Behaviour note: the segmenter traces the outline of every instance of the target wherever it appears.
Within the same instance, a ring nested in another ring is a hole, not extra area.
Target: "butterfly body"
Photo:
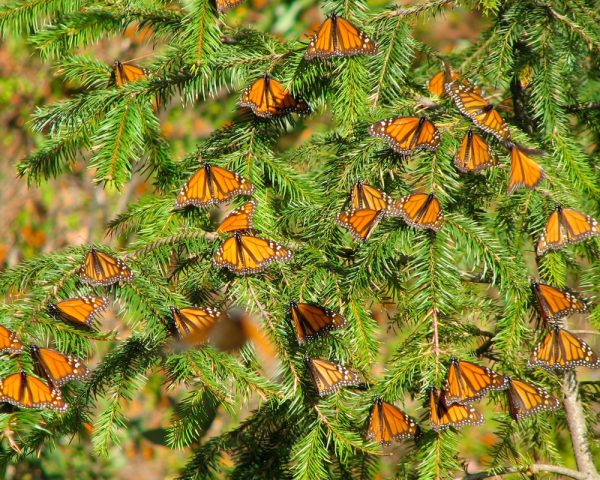
[[[307,103],[301,98],[297,98],[292,96],[288,89],[283,86],[280,82],[272,78],[267,74],[263,74],[265,75],[254,82],[244,90],[240,103],[241,106],[250,108],[255,115],[264,118],[269,118],[283,116],[293,112],[301,114],[309,114],[311,110]]]
[[[538,345],[536,345],[528,363],[528,367],[537,366],[550,370],[567,370],[582,366],[590,368],[600,368],[600,358],[596,355],[588,344],[568,331],[556,325],[554,325]]]
[[[320,396],[325,396],[333,393],[346,386],[357,386],[361,383],[358,374],[343,366],[326,360],[315,358],[306,357],[305,360],[307,363],[315,385]]]
[[[18,337],[16,333],[0,325],[0,353],[8,353],[15,354],[24,352],[23,344]]]
[[[108,299],[103,297],[84,296],[60,301],[54,304],[52,303],[48,305],[48,310],[51,315],[64,321],[75,325],[82,326],[91,327],[96,316],[108,307]]]
[[[92,247],[85,257],[80,269],[80,276],[83,282],[95,286],[108,286],[123,281],[127,282],[133,280],[134,274],[132,270],[121,260],[103,252],[99,251]]]
[[[308,60],[316,58],[326,59],[336,57],[348,57],[360,54],[364,54],[373,55],[377,50],[377,45],[366,34],[355,27],[349,22],[334,12],[326,19],[312,38],[308,46],[305,57]]]
[[[441,137],[437,128],[430,120],[424,117],[398,117],[386,119],[371,125],[368,130],[369,134],[375,137],[385,139],[393,150],[403,155],[409,155],[420,150],[436,151],[439,146]]]
[[[29,409],[47,408],[61,412],[67,411],[68,406],[63,399],[59,389],[51,387],[38,378],[22,371],[0,379],[0,402],[6,402],[18,407]]]
[[[312,340],[325,335],[332,330],[341,328],[347,324],[346,320],[342,315],[324,307],[319,306],[306,303],[297,303],[291,300],[290,305],[290,312],[295,326],[297,339],[299,344],[303,344],[308,340]]]
[[[419,437],[420,429],[413,419],[405,413],[393,405],[378,398],[374,403],[371,411],[367,433],[367,438],[383,445],[390,445],[393,440],[398,441],[403,439]]]
[[[458,170],[464,173],[478,172],[485,168],[497,165],[497,160],[489,144],[480,136],[469,129],[462,142],[454,158],[454,163]]]
[[[59,387],[72,380],[80,380],[86,378],[90,373],[86,366],[81,363],[78,359],[71,355],[65,355],[54,350],[39,347],[31,344],[30,348],[32,356],[35,360],[41,372],[54,387]]]
[[[437,232],[443,227],[443,215],[440,202],[435,198],[434,194],[418,193],[414,193],[406,196],[398,201],[397,209],[406,223],[415,228],[424,229],[430,229]]]
[[[236,231],[233,236],[225,240],[218,249],[213,259],[213,264],[218,267],[224,267],[237,274],[244,275],[258,273],[262,272],[272,263],[276,261],[289,261],[292,257],[292,252],[280,244],[273,241],[250,235],[246,235]]]
[[[222,316],[221,312],[211,307],[188,307],[182,308],[170,307],[171,312],[179,335],[181,339],[190,344],[199,344],[205,342],[212,329],[216,323]]]
[[[471,362],[461,361],[452,356],[444,389],[445,394],[444,398],[446,405],[457,403],[469,403],[477,400],[481,398],[490,390],[501,390],[507,388],[507,382],[506,377],[497,374],[489,368],[478,365]]]
[[[470,404],[458,404],[460,403],[447,404],[445,400],[445,392],[442,390],[438,391],[435,387],[430,387],[429,392],[430,414],[430,423],[433,430],[437,432],[452,427],[457,428],[461,428],[468,425],[480,425],[483,421],[483,415]]]
[[[176,200],[176,207],[181,208],[186,207],[191,205],[202,208],[215,204],[225,203],[237,195],[252,195],[254,192],[254,186],[249,182],[236,173],[215,165],[205,163],[200,168],[181,189]]]
[[[537,299],[542,319],[546,322],[556,321],[569,315],[575,313],[581,313],[587,311],[587,305],[570,292],[558,289],[549,285],[537,282],[533,282],[532,287]]]
[[[560,249],[566,245],[581,242],[595,236],[600,236],[600,225],[595,219],[590,216],[578,211],[557,205],[555,210],[549,218],[537,246],[537,254],[541,255],[547,251]]]
[[[508,389],[509,411],[512,417],[517,421],[528,416],[534,415],[543,411],[549,411],[558,409],[560,405],[558,400],[543,389],[530,384],[521,380],[513,379],[508,378]]]

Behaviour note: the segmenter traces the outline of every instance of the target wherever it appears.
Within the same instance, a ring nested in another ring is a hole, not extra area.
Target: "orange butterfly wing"
[[[479,95],[471,86],[456,82],[452,82],[447,88],[447,92],[451,97],[462,114],[470,118],[476,126],[484,131],[493,135],[502,141],[506,140],[509,136],[509,128],[500,115],[489,102]]]
[[[289,261],[292,257],[292,252],[281,245],[273,241],[254,236],[246,235],[242,235],[237,232],[233,236],[225,240],[218,249],[213,259],[213,264],[218,267],[224,267],[237,274],[243,275],[263,272],[272,262],[279,261]]]
[[[545,321],[554,321],[564,317],[573,313],[579,313],[587,311],[587,305],[570,292],[558,289],[545,284],[535,282],[531,284],[537,299],[541,315]]]
[[[370,126],[368,130],[371,136],[385,139],[392,149],[401,154],[406,155],[411,154],[419,150],[425,150],[436,151],[440,143],[440,135],[438,130],[433,123],[424,117],[397,117],[380,121]]]
[[[460,75],[456,72],[452,71],[448,80],[448,74],[444,71],[440,71],[432,77],[428,84],[428,90],[433,94],[440,97],[444,96],[446,94],[446,90],[445,85],[453,82],[460,79]]]
[[[133,82],[145,79],[147,76],[147,72],[144,68],[131,64],[125,64],[115,59],[114,66],[114,70],[115,80],[118,87],[120,87],[129,82]]]
[[[358,181],[353,187],[351,195],[351,204],[353,209],[361,209],[384,210],[386,211],[391,208],[393,201],[386,193],[375,187]]]
[[[343,366],[326,360],[306,357],[306,359],[315,385],[320,396],[325,396],[331,394],[340,389],[346,386],[357,386],[361,383],[358,374]]]
[[[265,74],[244,90],[240,103],[241,106],[250,108],[255,115],[265,118],[269,118],[286,115],[293,112],[307,114],[311,111],[309,106],[303,99],[293,97],[289,91],[278,81]]]
[[[497,165],[497,159],[488,143],[480,136],[469,129],[462,142],[454,158],[454,163],[458,170],[465,173],[474,172],[478,172],[485,168]]]
[[[50,383],[56,387],[60,387],[69,381],[86,378],[90,373],[86,366],[79,361],[78,359],[71,355],[66,355],[51,349],[37,347],[36,345],[31,345],[31,352],[39,367],[42,374],[48,379]]]
[[[236,173],[218,166],[208,164],[204,164],[190,179],[182,188],[176,199],[176,206],[180,208],[192,205],[202,208],[215,204],[224,203],[228,201],[236,195],[252,195],[254,192],[254,186],[249,182]]]
[[[528,366],[538,366],[550,370],[566,370],[575,368],[579,366],[585,366],[589,368],[600,368],[600,360],[587,343],[565,330],[555,325],[534,349],[529,361]]]
[[[95,317],[101,312],[107,308],[109,299],[101,297],[84,296],[72,299],[64,300],[48,306],[50,313],[61,320],[77,325],[92,326]]]
[[[407,224],[416,228],[425,229],[430,229],[434,231],[439,231],[443,225],[443,215],[441,205],[433,194],[416,193],[405,196],[397,202],[397,209]]]
[[[317,32],[312,38],[306,51],[305,58],[309,60],[316,58],[348,57],[360,54],[373,54],[377,51],[377,46],[366,34],[355,27],[348,21],[338,16],[334,13],[324,21]]]
[[[19,372],[0,379],[0,402],[6,402],[21,408],[47,408],[62,412],[67,410],[68,406],[62,398],[60,390],[52,388],[41,380],[24,372]]]
[[[80,276],[83,282],[95,286],[106,286],[123,281],[127,282],[133,280],[134,276],[133,271],[121,260],[98,250],[91,248],[87,254],[80,268]]]
[[[511,167],[508,185],[508,192],[509,194],[522,187],[530,189],[535,189],[543,179],[545,175],[544,171],[541,166],[537,163],[522,149],[515,145],[510,146],[511,158]]]
[[[0,325],[0,353],[23,353],[23,345],[16,333]]]
[[[511,415],[515,420],[519,420],[527,416],[533,415],[545,410],[557,410],[560,406],[559,401],[544,390],[538,387],[532,385],[521,380],[513,379],[509,379],[508,397],[509,403],[509,410]]]
[[[447,377],[444,385],[445,399],[445,404],[462,403],[469,403],[481,398],[490,390],[501,390],[507,388],[507,382],[506,377],[497,374],[490,369],[470,362],[457,360],[453,357],[450,364]]]
[[[377,399],[372,407],[367,434],[367,438],[383,445],[390,445],[394,439],[396,441],[408,438],[414,438],[418,436],[420,432],[419,428],[413,419],[392,404]]]
[[[353,209],[348,211],[343,211],[338,214],[336,218],[336,223],[349,231],[353,237],[360,241],[364,241],[368,238],[383,216],[384,212],[371,209]]]
[[[433,430],[437,432],[446,429],[450,427],[461,428],[468,425],[480,425],[483,421],[483,415],[479,412],[471,405],[467,404],[465,405],[457,403],[446,405],[443,390],[438,392],[436,388],[430,387],[429,393],[430,413],[430,423]]]
[[[570,243],[577,243],[594,236],[600,236],[600,226],[596,220],[590,216],[574,210],[557,206],[556,210],[551,214],[540,239],[537,246],[537,254],[540,255],[551,249],[554,250],[561,248]]]
[[[253,230],[253,217],[256,206],[256,201],[250,201],[228,214],[217,229],[217,233],[230,233],[236,231]]]
[[[205,342],[212,329],[216,323],[221,317],[221,312],[211,307],[194,307],[180,308],[171,307],[171,312],[177,328],[180,338],[189,344],[199,344]]]
[[[299,344],[303,344],[308,340],[312,340],[324,335],[331,331],[342,327],[346,325],[346,320],[342,315],[324,307],[305,303],[298,303],[291,301],[290,306],[291,316],[295,326],[297,339]]]

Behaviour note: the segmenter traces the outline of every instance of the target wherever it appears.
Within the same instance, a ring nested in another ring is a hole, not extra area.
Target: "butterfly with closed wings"
[[[295,326],[297,339],[299,344],[303,344],[308,340],[312,340],[325,335],[330,331],[344,327],[347,323],[345,318],[340,314],[322,306],[305,303],[297,303],[291,300],[290,305],[290,313]]]
[[[375,401],[371,410],[367,432],[367,439],[374,441],[386,446],[391,445],[393,440],[397,441],[410,438],[417,438],[421,433],[419,427],[413,419],[395,406],[378,397]]]
[[[190,345],[197,345],[205,342],[210,334],[215,325],[223,315],[220,311],[211,307],[188,307],[182,308],[170,307],[171,313],[177,329],[180,338],[186,343]]]
[[[581,300],[573,293],[569,291],[559,289],[543,283],[536,282],[532,282],[531,286],[535,294],[538,304],[540,313],[544,323],[555,321],[574,313],[581,313],[587,311],[587,304]]]
[[[268,74],[264,74],[263,76],[254,82],[244,90],[240,103],[242,107],[250,108],[256,116],[264,118],[272,118],[286,115],[290,113],[309,114],[311,110],[307,103],[299,97],[292,96],[288,89],[283,86],[280,82],[272,78]]]
[[[349,386],[357,386],[361,384],[361,379],[357,373],[341,365],[326,360],[315,358],[305,357],[305,361],[308,366],[315,385],[320,396],[325,396],[331,394],[344,387]]]
[[[452,427],[457,428],[461,428],[468,425],[480,425],[483,421],[483,415],[470,404],[462,404],[458,403],[448,404],[445,400],[445,392],[442,390],[438,391],[435,387],[431,386],[429,390],[430,422],[432,429],[437,432]]]
[[[98,314],[106,309],[108,305],[108,299],[103,297],[85,296],[60,301],[48,304],[48,310],[51,315],[65,322],[78,326],[91,327]]]
[[[471,362],[465,361],[452,357],[450,363],[448,370],[447,377],[444,384],[445,400],[446,405],[457,403],[469,403],[477,400],[481,398],[490,390],[502,390],[507,388],[507,382],[506,377],[498,374],[489,368],[481,366]]]

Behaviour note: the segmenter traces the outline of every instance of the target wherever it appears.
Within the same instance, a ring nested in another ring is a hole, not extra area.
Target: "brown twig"
[[[466,475],[456,477],[455,480],[479,480],[516,473],[530,473],[534,474],[540,472],[546,472],[553,473],[579,480],[586,480],[594,477],[588,477],[585,473],[559,466],[543,464],[535,464],[524,467],[503,467],[498,469],[473,473],[466,473]]]

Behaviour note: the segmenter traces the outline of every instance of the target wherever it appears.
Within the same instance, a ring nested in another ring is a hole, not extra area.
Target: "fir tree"
[[[599,382],[578,382],[576,373],[554,374],[526,367],[528,355],[543,333],[535,327],[536,305],[529,283],[535,278],[558,287],[575,286],[589,298],[600,291],[599,243],[595,239],[536,257],[535,245],[556,202],[600,218],[600,184],[598,180],[600,5],[594,0],[459,1],[435,0],[411,6],[370,7],[362,0],[325,2],[323,12],[337,11],[379,44],[376,55],[326,60],[305,60],[306,41],[300,36],[284,38],[258,27],[230,26],[211,0],[176,1],[14,0],[0,7],[0,31],[4,37],[25,35],[36,54],[54,66],[62,79],[79,84],[80,93],[32,112],[30,128],[45,135],[42,145],[16,165],[20,175],[33,185],[70,171],[77,162],[85,162],[99,184],[121,191],[139,170],[150,178],[155,188],[107,224],[111,247],[97,242],[94,246],[119,257],[136,272],[133,281],[102,289],[85,287],[77,275],[88,246],[69,248],[33,258],[0,274],[0,290],[8,299],[1,307],[1,322],[28,343],[52,341],[58,350],[85,358],[100,340],[112,346],[87,381],[70,383],[63,392],[71,407],[67,413],[19,409],[0,414],[1,430],[15,432],[1,447],[2,465],[20,462],[93,424],[93,452],[104,456],[119,441],[127,421],[124,406],[158,371],[169,389],[184,387],[187,393],[178,401],[164,442],[173,449],[185,448],[190,458],[180,478],[377,478],[484,478],[512,473],[557,475],[579,479],[599,478],[593,459],[598,447],[593,431]],[[428,428],[428,385],[442,386],[450,356],[493,361],[494,370],[540,385],[559,396],[565,408],[515,422],[507,413],[506,393],[494,391],[487,420],[498,439],[489,452],[489,464],[476,473],[463,471],[464,434],[460,429],[435,433]],[[238,172],[256,187],[255,225],[260,234],[293,250],[292,262],[272,264],[266,273],[239,277],[210,262],[221,241],[209,209],[174,209],[175,196],[203,161]],[[471,122],[458,111],[450,98],[431,95],[425,84],[447,65],[492,95],[516,142],[545,152],[538,160],[548,176],[536,190],[505,191],[511,158],[503,143],[487,137],[500,158],[500,167],[465,176],[456,170],[452,160]],[[277,352],[280,367],[274,376],[264,372],[253,345],[246,345],[237,356],[211,347],[174,349],[170,307],[197,304],[228,310],[237,306],[257,317]],[[435,193],[442,205],[445,222],[438,232],[412,229],[398,218],[384,218],[365,243],[356,242],[334,222],[356,180],[374,184],[396,199],[418,190]],[[81,50],[132,27],[149,31],[147,43],[162,46],[145,64],[148,77],[119,87],[110,81],[114,68]],[[159,111],[221,101],[231,122],[199,141],[182,159],[175,156],[161,133]],[[132,334],[126,339],[58,323],[46,310],[48,303],[93,292],[107,296],[119,307]],[[425,435],[398,458],[381,456],[381,448],[365,439],[364,431],[374,399],[378,396],[407,410],[420,423]],[[449,8],[482,9],[488,27],[471,47],[444,55],[412,36],[416,21],[429,25]],[[241,91],[266,72],[306,100],[315,114],[264,120],[234,108]],[[369,125],[390,116],[427,114],[441,132],[441,147],[404,158],[367,132]],[[348,325],[319,340],[299,345],[289,315],[289,300],[319,303],[344,314]],[[303,357],[327,358],[361,372],[365,385],[318,398]],[[218,408],[234,414],[254,404],[252,415],[215,437],[204,437]],[[27,355],[4,357],[2,375],[33,368]],[[558,447],[567,435],[571,437],[575,462]],[[588,323],[600,328],[600,308],[592,306]],[[381,326],[371,312],[384,307],[388,317]]]

